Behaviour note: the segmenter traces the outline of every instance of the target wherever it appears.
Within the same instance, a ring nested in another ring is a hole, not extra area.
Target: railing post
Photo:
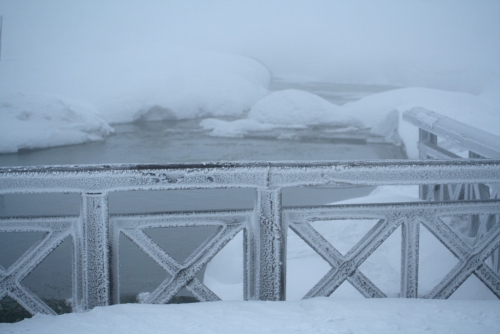
[[[75,239],[75,276],[76,280],[74,288],[74,295],[76,299],[74,307],[78,311],[82,311],[89,310],[97,306],[104,306],[109,305],[110,296],[108,230],[109,215],[108,210],[108,201],[107,194],[99,193],[83,193],[82,198],[81,213]]]
[[[422,143],[426,143],[430,144],[437,145],[437,136],[421,128],[419,128],[419,144]],[[432,185],[420,185],[419,188],[419,198],[423,200],[427,200],[430,194],[429,193],[430,191],[434,191],[434,186]],[[424,152],[419,152],[419,159],[424,160],[429,159],[430,157],[423,153]]]
[[[406,221],[401,225],[402,237],[401,270],[401,297],[406,298],[418,298],[418,277],[419,255],[419,245],[420,225],[419,221]]]
[[[286,271],[286,229],[282,221],[281,192],[281,188],[274,188],[272,189],[258,189],[254,215],[251,225],[245,232],[245,299],[250,300],[263,300],[276,301],[285,300],[286,293],[285,289]]]

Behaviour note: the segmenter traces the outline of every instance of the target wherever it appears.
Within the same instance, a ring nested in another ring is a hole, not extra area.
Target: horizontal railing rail
[[[286,295],[286,242],[288,228],[292,229],[333,267],[305,297],[328,296],[346,279],[366,297],[385,297],[384,293],[359,270],[360,264],[401,225],[402,233],[402,253],[401,297],[447,298],[472,274],[477,276],[500,298],[500,277],[483,262],[500,244],[499,216],[500,203],[499,199],[458,202],[386,204],[340,206],[336,205],[306,208],[282,208],[282,188],[318,185],[346,186],[359,185],[406,185],[449,184],[458,186],[465,183],[496,184],[500,183],[500,160],[488,159],[459,160],[318,162],[269,162],[146,165],[120,165],[13,167],[0,168],[0,194],[77,192],[82,195],[80,216],[66,217],[20,217],[0,218],[0,231],[47,231],[46,236],[8,268],[0,268],[0,299],[8,295],[32,313],[55,313],[43,301],[22,284],[22,280],[69,235],[73,240],[73,310],[79,311],[120,302],[119,236],[123,234],[165,270],[167,278],[143,300],[149,303],[166,303],[184,287],[201,301],[219,300],[218,296],[196,278],[196,274],[240,231],[244,231],[244,296],[246,300],[284,300]],[[231,211],[110,215],[108,207],[109,192],[123,191],[173,189],[203,189],[207,188],[254,188],[256,193],[254,210]],[[430,230],[459,260],[459,264],[427,295],[418,295],[418,277],[419,227],[421,223]],[[180,264],[143,232],[147,227],[214,226],[217,231],[186,260]],[[361,218],[377,219],[378,223],[344,256],[311,227],[310,222],[319,220],[356,219]],[[488,238],[473,246],[466,244],[440,217],[452,214],[495,215],[495,223]]]
[[[419,185],[433,183],[463,184],[466,179],[470,183],[496,183],[500,174],[498,170],[498,159],[478,159],[477,160],[437,161],[403,160],[306,162],[272,162],[266,163],[256,162],[197,164],[131,165],[108,165],[33,167],[0,167],[0,194],[17,193],[69,192],[86,193],[100,193],[118,191],[176,189],[255,188],[290,187],[328,185],[344,186],[351,185]]]
[[[430,158],[438,159],[459,158],[457,155],[439,146],[436,138],[441,137],[453,142],[463,148],[469,151],[469,158],[487,158],[496,159],[500,158],[500,137],[463,123],[457,121],[424,108],[417,107],[404,113],[402,118],[406,121],[414,125],[420,129],[420,139],[418,143],[418,148],[421,154]]]

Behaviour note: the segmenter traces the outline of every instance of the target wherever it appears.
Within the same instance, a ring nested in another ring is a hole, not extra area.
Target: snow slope
[[[172,305],[125,304],[106,307],[98,307],[86,313],[77,313],[54,316],[39,315],[15,324],[0,324],[0,332],[4,334],[26,333],[47,334],[71,333],[75,334],[182,333],[215,333],[219,334],[248,333],[333,333],[446,333],[463,334],[496,333],[500,324],[500,308],[497,301],[467,301],[400,299],[365,299],[357,300],[322,298],[316,298],[302,301],[282,302],[262,302],[258,301],[236,302],[218,302]]]
[[[298,90],[290,89],[274,92],[263,98],[253,105],[248,115],[248,118],[264,123],[291,125],[296,124],[308,126],[313,125],[350,126],[360,122],[353,117],[349,117],[341,108],[314,94]]]

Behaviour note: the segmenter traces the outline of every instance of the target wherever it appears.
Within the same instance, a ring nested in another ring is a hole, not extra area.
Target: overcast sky
[[[259,1],[213,1],[157,1],[37,0],[0,0],[0,15],[3,15],[2,66],[24,59],[44,61],[65,61],[73,57],[97,57],[101,54],[135,53],[139,55],[166,51],[173,44],[203,49],[247,55],[261,61],[277,76],[359,83],[388,83],[409,86],[422,86],[478,92],[500,79],[500,1],[473,0],[465,1],[456,0],[330,1]]]

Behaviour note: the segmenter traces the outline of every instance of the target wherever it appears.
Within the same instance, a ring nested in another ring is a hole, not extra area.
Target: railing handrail
[[[173,189],[232,188],[261,188],[330,185],[344,186],[353,185],[423,185],[433,183],[457,184],[462,183],[496,183],[500,178],[500,159],[475,159],[471,160],[393,160],[347,161],[293,162],[243,162],[195,164],[168,164],[146,165],[138,164],[29,167],[0,167],[0,194],[17,193],[72,192],[99,193],[117,191]]]
[[[500,158],[500,137],[482,130],[447,117],[426,109],[420,107],[416,107],[404,113],[402,117],[406,121],[422,129],[438,136],[446,138],[475,153],[488,158],[496,159]]]

